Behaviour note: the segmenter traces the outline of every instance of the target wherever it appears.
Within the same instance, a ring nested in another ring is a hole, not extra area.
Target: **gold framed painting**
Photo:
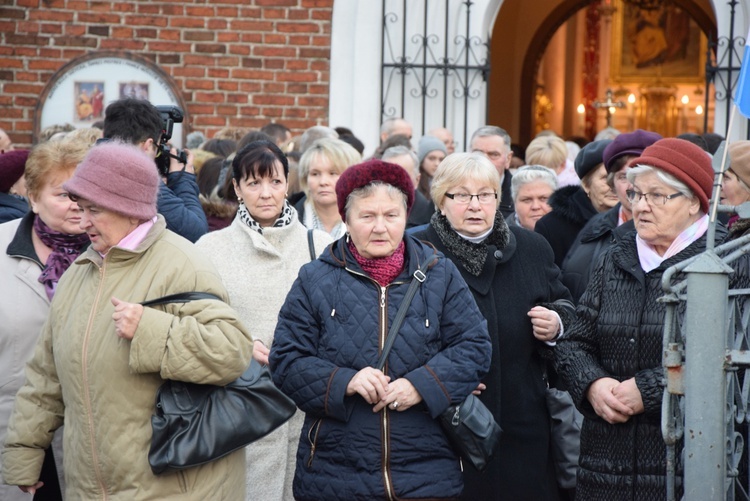
[[[620,83],[636,82],[641,83],[657,82],[672,83],[699,83],[704,82],[707,40],[696,21],[685,10],[670,2],[651,10],[643,9],[622,0],[615,0],[614,4],[616,8],[612,22],[612,57],[611,76],[614,81]]]

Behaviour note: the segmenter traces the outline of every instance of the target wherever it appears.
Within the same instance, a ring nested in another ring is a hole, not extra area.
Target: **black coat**
[[[662,500],[666,497],[666,451],[661,432],[661,408],[663,393],[662,343],[665,304],[656,300],[664,295],[660,279],[667,268],[705,250],[705,235],[649,273],[643,272],[639,261],[634,230],[611,247],[598,264],[577,309],[577,321],[558,343],[555,355],[557,370],[584,418],[581,434],[579,467],[576,496],[587,501]],[[585,395],[593,381],[608,376],[620,381],[635,377],[646,411],[632,417],[625,423],[612,425],[597,416]],[[729,285],[747,287],[748,280],[747,261],[739,260]],[[681,475],[682,467],[681,456],[678,451],[677,471]],[[717,241],[724,237],[725,232],[718,228]],[[684,315],[684,304],[678,315]]]
[[[408,218],[406,227],[411,228],[423,225],[428,224],[432,215],[435,211],[434,203],[423,195],[420,191],[416,190],[415,195],[414,203]]]
[[[606,250],[619,240],[623,235],[635,229],[632,219],[618,227],[620,203],[613,208],[603,213],[599,213],[589,220],[579,233],[571,247],[562,265],[563,283],[570,291],[574,301],[577,303],[585,290],[589,281],[590,275],[599,258],[604,254]]]
[[[561,268],[565,257],[581,229],[597,213],[585,192],[579,185],[563,187],[555,191],[549,199],[549,204],[553,210],[537,221],[534,231],[545,237],[554,252],[554,263]]]
[[[478,276],[467,271],[465,259],[471,253],[451,251],[443,239],[456,239],[451,247],[455,250],[462,245],[473,246],[448,227],[448,237],[444,237],[446,230],[436,231],[444,217],[435,215],[429,227],[414,235],[431,243],[455,263],[470,289],[482,313],[487,320],[492,346],[492,362],[489,374],[483,381],[488,388],[479,396],[492,412],[504,431],[499,450],[484,472],[480,474],[468,464],[464,464],[464,500],[554,500],[558,498],[554,467],[550,451],[550,424],[545,401],[544,360],[542,354],[552,349],[533,337],[531,324],[527,313],[535,304],[551,307],[560,314],[564,325],[569,326],[574,316],[569,294],[560,281],[560,272],[553,262],[551,249],[541,237],[518,226],[510,228],[496,217],[495,232],[505,234],[505,244],[487,244],[484,264]]]
[[[515,208],[511,194],[511,189],[512,173],[506,169],[501,188],[500,204],[498,210],[502,213],[503,217],[507,217],[511,214],[515,212]]]

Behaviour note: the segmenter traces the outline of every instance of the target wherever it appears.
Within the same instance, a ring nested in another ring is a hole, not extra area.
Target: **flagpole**
[[[712,203],[710,210],[710,215],[709,226],[707,232],[707,249],[714,249],[715,231],[716,223],[720,199],[721,185],[722,187],[724,173],[726,169],[726,162],[728,154],[728,144],[725,139],[722,143],[721,151],[722,155],[720,168],[715,178]],[[730,119],[726,135],[729,137],[738,107],[734,105],[730,114]]]

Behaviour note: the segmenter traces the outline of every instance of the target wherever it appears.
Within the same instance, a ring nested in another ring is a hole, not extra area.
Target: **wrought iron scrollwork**
[[[457,118],[463,118],[463,139],[466,143],[469,100],[478,99],[483,95],[482,85],[487,81],[490,69],[488,53],[490,48],[480,37],[472,35],[471,18],[471,8],[474,2],[449,0],[415,2],[383,0],[383,20],[381,106],[381,121],[389,117],[402,116],[409,112],[414,115],[404,117],[424,133],[428,128],[447,125],[450,111],[454,112],[452,124],[458,123]],[[465,18],[463,33],[459,33],[461,22]],[[463,117],[456,117],[455,113],[463,113]]]

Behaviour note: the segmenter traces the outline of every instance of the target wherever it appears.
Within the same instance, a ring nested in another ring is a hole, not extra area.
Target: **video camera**
[[[183,112],[178,106],[172,105],[158,105],[156,107],[162,118],[163,122],[161,138],[157,146],[157,156],[155,160],[159,172],[162,176],[166,176],[169,171],[170,159],[175,157],[181,164],[187,164],[187,154],[182,150],[176,149],[176,155],[171,154],[171,147],[168,143],[172,136],[174,123],[182,123],[184,118]]]

